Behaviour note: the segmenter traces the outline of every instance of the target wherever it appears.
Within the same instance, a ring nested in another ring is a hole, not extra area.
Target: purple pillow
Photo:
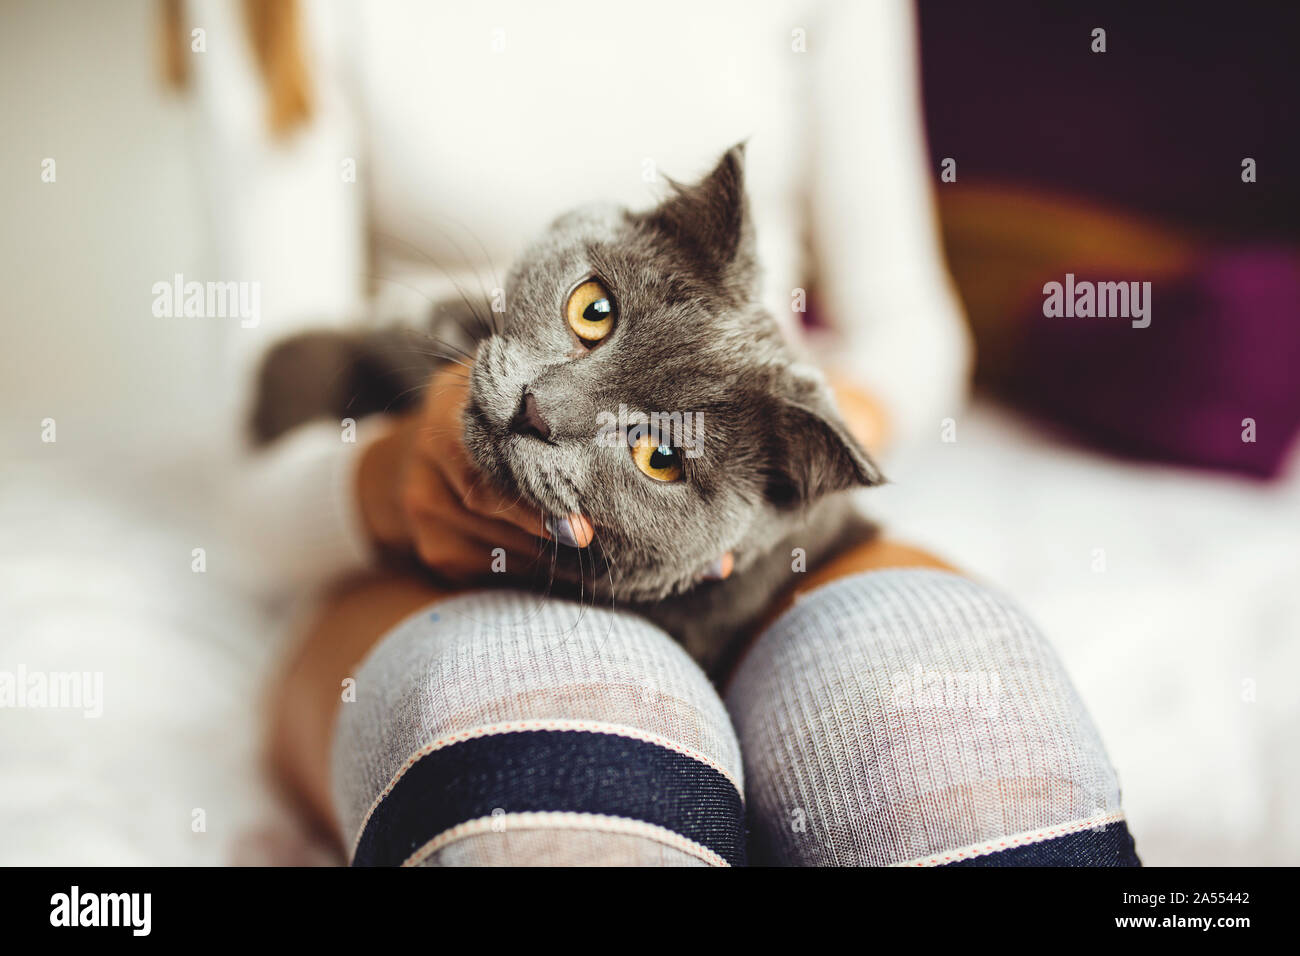
[[[1067,426],[1091,442],[1118,453],[1167,462],[1239,471],[1266,478],[1277,475],[1300,426],[1300,255],[1290,248],[1264,246],[1210,252],[1183,275],[1151,282],[1148,328],[1135,328],[1128,317],[1048,317],[1042,312],[1046,294],[1023,320],[1024,335],[1009,384],[1018,406]],[[1080,274],[1074,275],[1076,290],[1086,282],[1136,280],[1140,276]],[[1043,278],[1065,285],[1064,275]]]

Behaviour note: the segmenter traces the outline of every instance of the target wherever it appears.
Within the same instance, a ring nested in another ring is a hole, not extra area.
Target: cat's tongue
[[[564,517],[547,519],[547,530],[558,542],[570,547],[584,548],[588,546],[594,538],[594,529],[590,521],[580,514],[575,513]]]
[[[728,551],[719,556],[710,566],[703,575],[703,580],[719,581],[724,580],[730,576],[734,568],[734,556],[732,552]]]

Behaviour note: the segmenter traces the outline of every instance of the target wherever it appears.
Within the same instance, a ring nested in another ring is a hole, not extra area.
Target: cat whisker
[[[427,382],[405,388],[390,400],[385,407],[385,412],[391,411],[394,406],[396,405],[408,394],[419,391],[428,387]]]
[[[417,245],[401,238],[382,232],[375,233],[382,238],[401,245],[419,254],[438,270],[453,287],[480,326],[483,332],[490,336],[496,333],[495,327],[481,316],[455,277],[435,258]],[[485,296],[489,314],[491,313],[489,297]],[[468,337],[475,338],[468,330],[461,326]],[[480,287],[480,293],[483,293],[481,280],[475,275]],[[461,324],[457,318],[457,325]]]
[[[488,270],[490,279],[494,282],[496,290],[505,288],[494,268],[492,258],[478,235],[464,223],[450,216],[442,216],[446,220],[459,228],[473,239],[482,255]],[[454,246],[467,270],[473,273],[485,298],[492,299],[482,288],[482,281],[477,266],[472,263],[458,242],[446,230],[439,227],[431,220],[417,216],[421,220],[437,229]],[[489,306],[489,318],[497,335],[501,330],[496,328],[495,313]]]
[[[407,347],[414,348],[431,345],[450,351],[472,363],[474,359],[473,353],[451,341],[441,338],[425,328],[410,326],[401,326],[395,331],[411,340]],[[435,305],[440,304],[419,290],[413,290]]]
[[[403,281],[375,274],[363,273],[365,277],[405,288],[419,296],[434,307],[436,317],[438,307],[445,305],[446,300],[435,299],[423,290]],[[450,274],[442,270],[466,307],[480,326],[481,330],[489,335],[493,334],[490,326],[486,323],[464,291]],[[477,341],[481,337],[465,326],[458,317],[453,315],[456,324],[469,341]]]
[[[607,628],[606,634],[597,649],[597,653],[602,653],[607,645],[612,632],[614,619],[613,615],[617,613],[617,603],[611,564],[611,558],[598,540],[598,533],[593,522],[592,529],[593,536],[588,548],[593,551],[593,566],[597,552],[604,561],[610,591],[609,598],[609,608],[611,615]],[[594,589],[593,591],[593,607],[594,603]]]
[[[416,354],[437,358],[460,366],[468,370],[472,368],[474,357],[448,342],[443,342],[430,336],[428,342],[414,343],[409,346],[410,351]],[[429,348],[430,345],[440,347],[448,351],[440,351],[436,348]]]

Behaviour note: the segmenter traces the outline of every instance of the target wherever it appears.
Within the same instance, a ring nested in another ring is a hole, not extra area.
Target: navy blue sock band
[[[510,814],[528,812],[566,812],[599,814],[636,820],[663,827],[706,847],[734,866],[745,863],[744,802],[731,781],[716,769],[689,756],[656,744],[605,732],[540,730],[495,734],[454,743],[421,757],[398,781],[366,822],[352,862],[356,866],[397,865],[439,834],[463,822],[489,816],[498,809]]]
[[[1134,841],[1124,821],[1118,821],[1097,829],[1086,829],[1039,842],[950,863],[944,866],[963,867],[1030,867],[1053,866],[1080,867],[1137,867],[1142,866],[1136,854]]]

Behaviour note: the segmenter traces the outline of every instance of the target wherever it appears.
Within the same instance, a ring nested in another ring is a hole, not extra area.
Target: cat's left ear
[[[650,223],[670,236],[700,265],[712,271],[739,269],[751,272],[754,264],[754,235],[744,184],[744,142],[729,148],[710,173],[694,186],[668,180],[674,193],[647,215]]]
[[[772,416],[772,432],[778,454],[768,457],[768,497],[779,506],[796,506],[810,503],[829,493],[884,484],[885,478],[869,455],[833,412],[827,412],[790,400],[779,400]]]

